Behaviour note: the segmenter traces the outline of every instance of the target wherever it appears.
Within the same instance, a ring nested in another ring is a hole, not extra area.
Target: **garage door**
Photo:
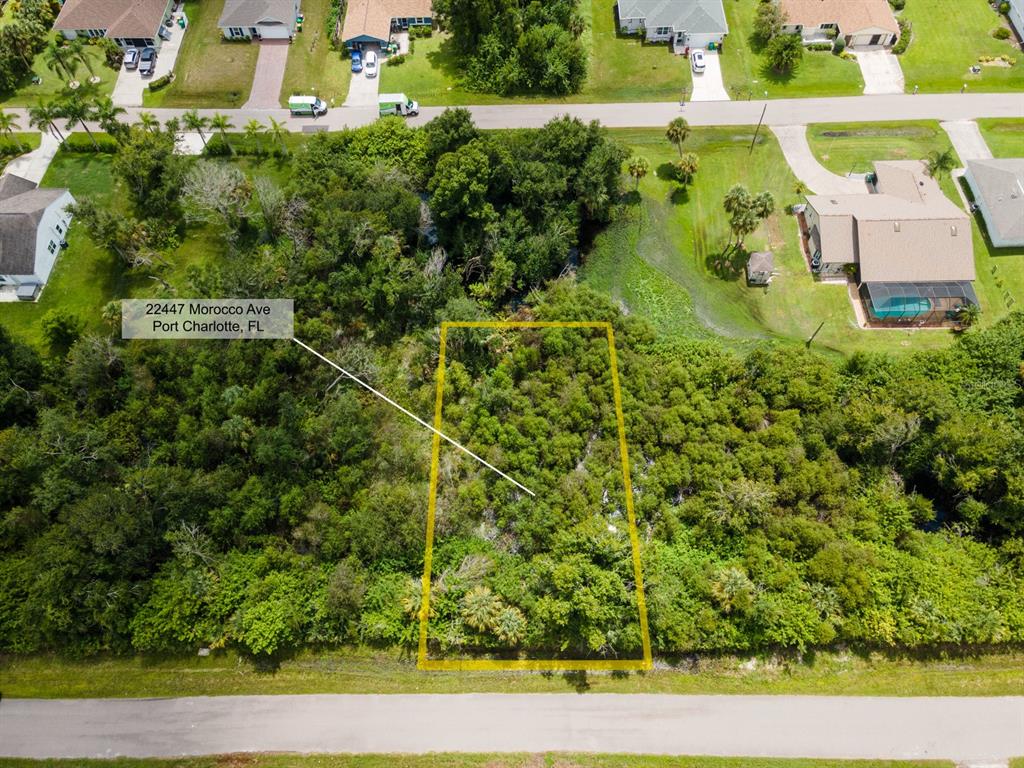
[[[266,39],[270,40],[277,39],[288,39],[290,36],[290,32],[287,26],[279,24],[277,25],[267,25],[258,27],[261,39]]]
[[[720,42],[722,37],[721,35],[715,34],[688,34],[686,40],[685,44],[693,48],[707,48],[710,42]]]

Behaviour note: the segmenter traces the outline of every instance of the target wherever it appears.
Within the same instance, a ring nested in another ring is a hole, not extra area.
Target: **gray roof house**
[[[1005,159],[968,160],[965,176],[973,192],[976,204],[984,219],[992,244],[997,247],[1015,247],[1024,246],[1024,158]]]
[[[17,290],[20,298],[34,298],[38,291],[47,281],[66,236],[72,215],[65,209],[75,201],[69,191],[62,188],[40,188],[32,181],[10,174],[0,177],[0,287]]]
[[[227,39],[289,40],[294,37],[301,0],[226,0],[218,24]]]
[[[619,0],[616,7],[619,29],[628,34],[643,33],[648,42],[670,42],[676,52],[681,53],[687,48],[705,48],[711,43],[721,43],[729,31],[722,0]]]

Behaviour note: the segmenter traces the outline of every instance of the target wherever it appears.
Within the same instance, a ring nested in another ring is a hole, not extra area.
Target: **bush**
[[[846,43],[845,39],[841,37],[837,37],[831,46],[832,51],[835,55],[840,56],[844,53],[846,47]]]
[[[73,152],[88,153],[116,154],[119,148],[117,141],[107,134],[93,132],[92,136],[95,140],[95,144],[88,134],[80,132],[68,134],[63,145],[65,151]]]
[[[907,0],[889,0],[890,5],[893,9],[898,11],[904,9]]]
[[[829,51],[833,50],[833,43],[825,42],[817,42],[806,45],[807,50],[814,51]]]
[[[892,48],[893,55],[901,55],[907,50],[912,40],[912,23],[908,20],[901,18],[897,20],[900,30],[900,37],[896,44]]]
[[[406,54],[396,54],[391,56],[387,60],[387,64],[390,66],[396,66],[404,63],[406,59]]]
[[[409,33],[410,40],[414,40],[420,38],[428,38],[432,37],[432,27],[427,25],[411,26],[408,31]]]
[[[1006,40],[1010,38],[1011,34],[1009,29],[1005,27],[999,27],[992,32],[992,37],[998,40]]]
[[[1005,0],[999,4],[999,12],[1004,15],[1008,14],[1010,10],[1010,3],[1006,0]]]
[[[155,79],[150,83],[148,87],[151,92],[155,92],[169,85],[174,79],[174,73],[170,71],[170,73]]]

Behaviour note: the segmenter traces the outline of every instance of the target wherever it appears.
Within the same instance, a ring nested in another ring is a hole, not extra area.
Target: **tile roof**
[[[47,208],[68,191],[56,188],[39,189],[33,182],[8,174],[0,178],[0,275],[32,275],[35,271],[36,243],[38,226]]]
[[[618,19],[643,18],[648,29],[659,27],[672,27],[674,31],[685,31],[692,34],[710,33],[723,34],[729,32],[722,0],[618,0]]]
[[[1001,241],[1024,243],[1024,158],[972,160],[967,162],[968,178],[976,198],[984,202],[983,212],[990,232],[998,234]]]
[[[808,202],[818,214],[823,261],[835,263],[858,263],[862,282],[897,282],[975,280],[971,223],[967,214],[943,195],[937,183],[926,175],[924,165],[916,161],[875,162],[879,194],[827,195],[808,196]]]
[[[170,0],[66,0],[54,24],[54,29],[68,31],[90,29],[102,29],[107,30],[106,36],[110,38],[121,37],[155,37],[166,15]]]
[[[805,27],[815,28],[827,23],[836,23],[844,35],[855,34],[864,30],[875,28],[898,34],[899,28],[891,8],[887,0],[780,0],[780,6],[786,16],[788,24],[799,24]]]
[[[385,41],[389,40],[392,19],[401,18],[414,18],[433,17],[432,0],[350,0],[346,14],[341,37],[342,41],[346,42],[363,36]]]
[[[257,26],[262,22],[281,23],[291,28],[295,25],[296,7],[295,0],[225,0],[223,11],[217,24],[221,27],[246,27]]]

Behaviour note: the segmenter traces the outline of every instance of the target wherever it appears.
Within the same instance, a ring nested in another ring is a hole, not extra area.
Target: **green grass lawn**
[[[34,132],[15,132],[9,137],[0,138],[0,173],[2,173],[6,165],[19,156],[39,147],[41,140],[41,134]]]
[[[868,172],[872,160],[895,159],[922,159],[934,150],[944,150],[950,146],[949,138],[936,122],[923,122],[837,125],[833,124],[808,126],[808,136],[812,149],[820,162],[834,172],[844,174],[852,170],[859,172]],[[980,217],[975,217],[973,233],[976,273],[975,287],[983,310],[980,322],[982,326],[990,325],[1010,311],[1024,306],[1024,249],[992,248],[978,224]],[[948,197],[959,205],[964,205],[953,179],[946,177],[941,180],[941,187]],[[1006,121],[986,121],[991,124],[1003,125]],[[988,131],[1002,137],[1003,131]]]
[[[579,673],[466,672],[458,674],[417,671],[414,652],[351,649],[320,653],[306,652],[282,661],[276,668],[258,667],[230,652],[203,658],[102,657],[76,660],[50,656],[0,657],[0,685],[6,698],[55,698],[338,693],[467,693],[471,692],[550,693],[569,692],[695,694],[766,694],[931,696],[942,695],[971,696],[1017,695],[1024,689],[1024,652],[1018,651],[939,659],[905,658],[897,655],[818,652],[804,655],[803,659],[760,657],[753,666],[749,657],[701,656],[696,663],[675,668],[663,660],[654,671],[627,674]]]
[[[258,45],[247,41],[230,42],[225,39],[217,25],[225,0],[189,0],[184,6],[191,24],[183,40],[174,69],[176,80],[167,87],[154,93],[144,92],[144,104],[148,107],[238,108],[247,101],[253,80],[258,54]]]
[[[902,15],[913,23],[913,40],[908,50],[900,58],[907,89],[912,90],[916,84],[922,92],[958,91],[965,82],[971,91],[1003,91],[1024,89],[1024,55],[1009,42],[994,39],[990,32],[1006,22],[983,0],[908,0]],[[981,55],[996,56],[1007,54],[1017,59],[1016,67],[983,67],[980,75],[970,74],[969,69]]]
[[[980,130],[995,158],[1017,158],[1024,157],[1024,118],[1018,119],[1002,118],[998,119],[981,119],[977,120]]]
[[[331,46],[331,37],[333,30],[327,28],[327,18],[332,0],[304,0],[302,8],[306,20],[303,31],[299,33],[289,49],[287,66],[280,96],[282,106],[287,106],[288,97],[293,94],[316,95],[331,105],[343,103],[347,95],[351,73],[347,58],[343,59],[344,54]]]
[[[636,154],[645,157],[659,174],[650,173],[640,184],[640,201],[628,206],[628,213],[598,236],[581,272],[581,279],[619,302],[626,310],[652,320],[665,334],[698,336],[712,332],[744,345],[754,339],[777,339],[803,343],[821,326],[813,347],[846,354],[861,350],[900,352],[947,345],[951,340],[950,333],[900,330],[865,331],[858,328],[845,286],[815,282],[800,251],[796,221],[782,211],[785,206],[799,201],[795,180],[772,133],[763,131],[752,154],[748,154],[754,128],[696,128],[685,146],[699,154],[702,162],[694,184],[686,191],[666,176],[667,166],[677,155],[659,130],[625,130],[613,132]],[[748,250],[773,250],[778,274],[769,289],[748,287],[744,280],[741,255],[721,256],[731,234],[721,200],[731,186],[740,181],[752,192],[772,191],[778,210],[746,243]]]
[[[792,74],[780,75],[766,65],[760,51],[760,46],[753,34],[753,23],[757,6],[761,0],[723,0],[730,32],[725,44],[722,59],[723,78],[726,88],[734,99],[747,98],[750,93],[755,98],[762,98],[767,90],[769,98],[789,98],[859,95],[863,92],[863,82],[858,64],[851,60],[844,60],[827,52],[805,51],[802,62]]]
[[[692,82],[686,57],[672,55],[667,45],[648,45],[635,38],[618,36],[614,13],[615,0],[581,0],[580,8],[588,24],[583,40],[590,48],[587,80],[581,92],[565,98],[542,96],[505,97],[468,91],[459,84],[459,74],[463,67],[447,36],[436,33],[430,38],[415,40],[413,53],[402,65],[381,67],[381,91],[403,92],[425,105],[454,105],[539,102],[562,103],[654,101],[674,101],[680,98],[683,88],[691,88]]]
[[[33,61],[32,73],[25,78],[19,87],[12,92],[0,92],[0,107],[12,107],[35,106],[39,100],[49,100],[62,92],[67,84],[66,75],[59,76],[46,67],[44,54],[40,53]],[[111,95],[118,73],[106,66],[104,54],[98,46],[86,45],[85,54],[90,63],[92,71],[101,80],[96,86],[99,95]],[[84,65],[80,65],[76,77],[83,82],[90,78],[90,71]],[[32,82],[32,75],[38,76],[42,81],[37,84]]]
[[[953,763],[946,761],[896,761],[739,758],[575,754],[563,753],[528,754],[480,754],[436,753],[428,755],[290,755],[246,753],[242,754],[166,759],[121,758],[109,760],[35,760],[0,757],[0,768],[62,768],[70,765],[100,768],[301,768],[844,768],[952,768]]]

